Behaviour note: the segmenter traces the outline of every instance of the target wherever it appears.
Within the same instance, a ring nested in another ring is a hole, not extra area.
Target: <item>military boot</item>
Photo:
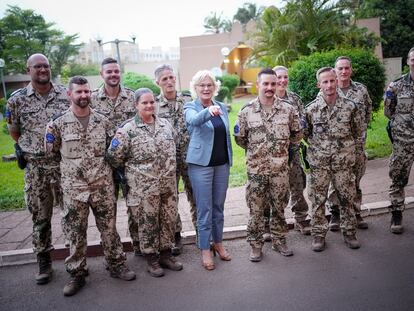
[[[72,296],[76,294],[85,284],[85,276],[81,275],[83,276],[75,276],[71,277],[71,279],[64,287],[63,292],[64,296]]]
[[[272,249],[277,252],[284,256],[291,256],[293,255],[293,251],[290,249],[288,247],[285,240],[278,239],[273,242]]]
[[[320,252],[324,250],[326,246],[325,239],[325,237],[320,236],[316,236],[313,238],[312,245],[312,250],[316,252]]]
[[[392,211],[391,225],[390,228],[391,232],[395,234],[399,234],[403,233],[402,218],[402,211],[398,210],[394,210],[396,211]]]
[[[352,249],[356,249],[360,248],[360,244],[355,235],[355,234],[348,235],[344,233],[343,236],[344,241],[347,246]]]
[[[356,214],[355,217],[356,215],[357,227],[359,229],[368,229],[368,223],[364,220],[360,214]]]
[[[251,251],[249,256],[249,260],[253,262],[260,262],[262,259],[262,248],[260,247],[251,246]]]
[[[329,227],[330,231],[331,231],[335,232],[340,230],[340,215],[338,211],[332,211],[331,214],[330,222],[329,223]]]
[[[160,265],[158,258],[158,256],[154,253],[152,254],[145,254],[145,257],[147,261],[147,270],[150,274],[151,276],[156,277],[160,277],[164,276],[164,271]]]
[[[165,250],[163,251],[162,252],[161,250],[159,263],[162,268],[164,268],[175,271],[179,271],[183,269],[183,265],[182,263],[177,261],[171,254],[170,250]]]
[[[50,252],[45,252],[43,253],[39,253],[37,256],[38,263],[39,265],[39,273],[35,277],[37,285],[41,285],[46,284],[51,280],[53,272],[52,267],[52,263],[51,259]]]
[[[171,254],[175,256],[177,256],[181,254],[183,247],[182,241],[181,234],[180,232],[176,232],[175,235],[175,243],[173,247],[171,249]]]
[[[125,263],[120,266],[115,268],[111,268],[110,271],[110,276],[114,278],[118,278],[127,281],[135,280],[136,276],[135,272],[130,270]]]

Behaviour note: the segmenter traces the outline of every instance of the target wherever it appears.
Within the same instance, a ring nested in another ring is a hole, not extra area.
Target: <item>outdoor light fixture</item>
[[[122,40],[116,39],[112,41],[102,42],[102,40],[101,38],[97,38],[96,40],[100,47],[106,44],[114,43],[116,46],[117,56],[117,60],[119,65],[122,71],[121,61],[121,57],[120,55],[119,44],[122,43],[128,43],[135,44],[136,39],[136,35],[131,35],[131,37],[132,41],[126,40]]]

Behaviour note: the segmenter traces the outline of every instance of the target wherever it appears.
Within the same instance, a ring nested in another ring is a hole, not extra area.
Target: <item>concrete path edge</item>
[[[36,257],[32,249],[22,249],[20,250],[13,250],[0,252],[0,267],[5,266],[27,264],[36,262]],[[364,204],[361,208],[363,217],[373,216],[388,213],[389,211],[390,201],[381,201],[372,203]],[[240,225],[242,226],[225,227],[224,232],[223,239],[228,240],[246,237],[246,225]],[[88,243],[87,255],[88,257],[101,256],[103,255],[102,249],[100,241],[93,241]],[[55,260],[63,260],[68,256],[69,252],[68,248],[63,245],[55,245],[55,248],[52,253],[52,258]],[[195,231],[182,232],[183,238],[183,244],[186,245],[195,243]],[[130,238],[124,238],[122,241],[125,253],[132,251],[132,246]],[[414,207],[414,197],[406,197],[406,209]],[[293,229],[294,219],[289,217],[287,221],[289,229]]]

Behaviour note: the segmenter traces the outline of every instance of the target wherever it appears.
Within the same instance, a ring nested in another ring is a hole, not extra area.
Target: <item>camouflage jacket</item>
[[[154,194],[164,193],[164,188],[168,188],[176,183],[175,133],[170,123],[166,119],[155,117],[155,132],[136,115],[135,118],[124,123],[117,131],[108,150],[108,161],[115,167],[125,167],[125,172],[129,189],[127,199],[127,206],[138,206],[143,197],[151,193]]]
[[[246,154],[247,172],[254,174],[260,174],[267,175],[274,174],[282,168],[288,166],[288,151],[290,143],[296,143],[300,141],[302,137],[302,131],[300,125],[299,117],[296,109],[287,102],[278,98],[275,99],[272,109],[269,114],[262,108],[258,98],[256,98],[240,110],[234,129],[235,140],[238,145],[246,150]]]
[[[300,123],[302,128],[306,128],[306,123],[304,109],[304,105],[299,95],[295,93],[287,90],[285,96],[281,98],[281,99],[285,100],[297,110],[299,117]],[[295,143],[290,146],[294,149],[294,150],[299,151],[299,143]]]
[[[9,130],[12,131],[20,132],[20,137],[18,142],[28,160],[45,157],[44,149],[43,147],[45,130],[47,123],[55,117],[68,109],[70,104],[66,88],[52,83],[52,88],[46,98],[37,93],[30,83],[29,85],[19,91],[7,101],[6,116]]]
[[[372,101],[370,97],[366,87],[362,84],[358,82],[351,81],[350,87],[346,94],[338,87],[338,92],[340,96],[346,97],[354,101],[361,116],[362,132],[362,136],[358,142],[363,145],[365,144],[367,127],[371,120],[372,116]]]
[[[325,168],[337,170],[346,167],[352,167],[355,162],[355,142],[361,137],[362,129],[361,124],[362,120],[355,103],[349,99],[338,95],[335,103],[332,108],[329,108],[322,95],[318,95],[305,109],[307,127],[305,130],[305,138],[309,145],[307,159],[311,166],[321,168]]]
[[[120,92],[115,100],[111,99],[106,95],[104,85],[99,88],[93,91],[91,97],[91,107],[100,113],[104,115],[112,122],[114,129],[120,126],[125,121],[134,117],[136,113],[134,91],[121,85],[120,86]]]
[[[156,97],[157,107],[157,115],[168,120],[175,130],[178,136],[177,149],[177,160],[185,161],[189,140],[189,136],[185,121],[183,107],[185,103],[192,100],[191,96],[186,94],[177,93],[176,100],[174,101],[170,101],[165,98],[162,93]]]
[[[411,77],[409,72],[398,79],[390,83],[385,94],[384,103],[384,113],[392,122],[392,131],[393,139],[400,142],[408,144],[414,143],[414,82]]]
[[[112,184],[112,171],[109,164],[105,161],[105,155],[106,149],[114,132],[111,122],[104,116],[91,109],[89,121],[86,132],[80,122],[71,110],[67,110],[64,114],[56,118],[47,125],[45,138],[44,139],[46,152],[51,154],[60,153],[62,159],[60,165],[62,175],[61,180],[62,188],[65,194],[76,200],[86,203],[93,192],[99,192],[99,189],[103,186]],[[100,196],[91,196],[94,198]]]

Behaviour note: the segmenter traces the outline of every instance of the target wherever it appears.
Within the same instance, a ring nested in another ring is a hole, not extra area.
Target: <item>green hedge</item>
[[[136,90],[139,88],[145,87],[150,89],[153,91],[155,95],[159,95],[160,93],[160,89],[150,78],[145,75],[131,72],[128,72],[124,74],[123,79],[123,84],[127,87],[132,88],[130,89]]]
[[[334,67],[336,58],[340,56],[347,56],[351,58],[353,70],[352,79],[356,81],[364,84],[367,88],[373,103],[374,112],[378,110],[383,97],[384,87],[386,79],[384,67],[371,51],[356,49],[342,49],[340,50],[334,50],[326,52],[317,52],[310,55],[301,57],[290,66],[289,71],[289,88],[301,96],[305,104],[311,102],[316,96],[319,91],[316,85],[317,81],[315,75],[318,69],[322,67],[329,66]]]

